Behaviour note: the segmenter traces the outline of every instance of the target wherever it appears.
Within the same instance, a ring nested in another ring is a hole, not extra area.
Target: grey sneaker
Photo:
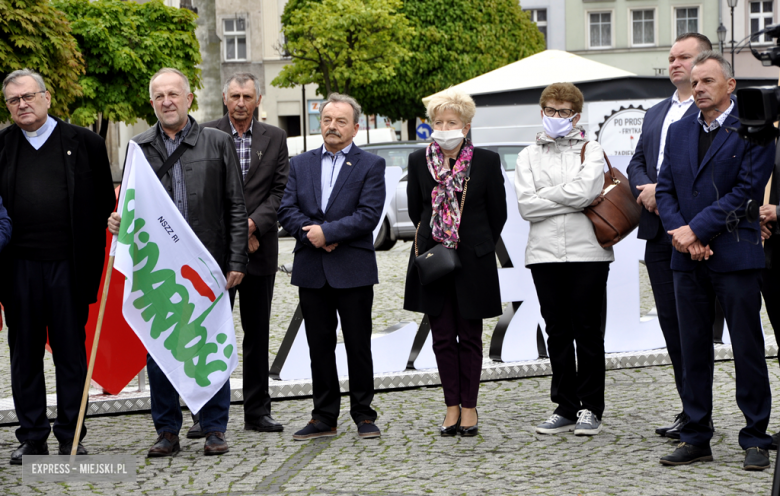
[[[557,414],[553,414],[548,420],[536,426],[536,432],[540,434],[554,434],[564,432],[569,432],[575,429],[575,421],[563,417]]]
[[[573,433],[578,436],[590,436],[598,434],[602,428],[602,423],[592,412],[586,409],[584,409],[577,412],[578,419]]]

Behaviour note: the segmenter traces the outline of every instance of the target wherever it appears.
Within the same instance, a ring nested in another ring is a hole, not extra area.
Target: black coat
[[[499,155],[491,151],[475,148],[462,219],[459,231],[460,241],[457,252],[463,267],[453,274],[426,286],[420,285],[418,273],[414,265],[415,250],[412,246],[405,290],[404,309],[436,316],[440,314],[446,297],[452,290],[453,284],[460,313],[465,319],[483,319],[500,315],[502,311],[495,247],[507,218],[507,208],[504,181]],[[435,246],[436,242],[431,235],[430,221],[432,213],[431,193],[437,184],[429,172],[426,161],[425,148],[410,154],[409,159],[407,191],[409,214],[414,225],[419,225],[417,236],[418,249],[421,254]],[[460,192],[458,196],[459,204],[462,197]]]
[[[250,166],[243,187],[244,198],[248,215],[254,222],[257,227],[255,234],[259,242],[259,248],[253,253],[249,254],[248,274],[256,276],[274,275],[278,268],[278,243],[277,214],[289,175],[289,167],[288,151],[285,131],[273,126],[254,120],[252,128],[252,137]],[[215,128],[229,134],[232,133],[229,118],[226,114],[223,118],[202,124],[202,128]]]
[[[193,231],[220,266],[224,273],[231,271],[246,273],[248,223],[242,188],[242,176],[233,139],[225,133],[216,129],[200,127],[191,117],[192,127],[180,146],[190,146],[180,157],[187,194],[189,224]],[[138,144],[155,173],[161,168],[168,156],[158,124],[131,139]],[[161,179],[162,185],[173,200],[173,167]]]
[[[63,155],[62,159],[66,166],[73,246],[73,252],[70,258],[73,264],[75,276],[75,290],[81,303],[95,303],[102,273],[105,254],[107,220],[116,203],[109,161],[104,140],[88,129],[69,124],[55,118],[60,131]],[[17,157],[19,146],[25,138],[19,126],[13,125],[0,131],[0,194],[10,217],[14,219],[14,186],[16,181]],[[5,250],[0,256],[0,302],[7,297],[10,289],[6,283],[11,279],[7,273],[10,261],[9,250]]]

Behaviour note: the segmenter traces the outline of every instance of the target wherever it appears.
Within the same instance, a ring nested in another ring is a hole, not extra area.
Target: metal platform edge
[[[148,387],[141,391],[136,387],[128,387],[119,395],[108,395],[94,389],[90,391],[90,398],[86,416],[94,416],[149,412],[151,407],[151,402]],[[481,377],[482,382],[552,375],[552,370],[548,359],[504,363],[496,362],[486,358],[484,362]],[[437,369],[424,369],[374,375],[375,391],[383,391],[412,388],[440,386],[440,381]],[[605,362],[607,370],[625,369],[667,365],[671,364],[666,348],[635,352],[607,353]],[[270,380],[269,391],[272,399],[286,399],[311,397],[312,385],[311,380],[285,381]],[[0,402],[0,425],[12,425],[18,423],[12,398],[2,398]],[[716,361],[733,360],[733,353],[730,345],[721,344],[714,347]],[[242,380],[231,378],[231,402],[243,402]],[[773,336],[767,335],[765,346],[766,358],[778,356],[778,347]],[[57,417],[56,395],[50,393],[47,397],[47,416],[52,420]],[[349,380],[340,381],[342,394],[349,391]]]

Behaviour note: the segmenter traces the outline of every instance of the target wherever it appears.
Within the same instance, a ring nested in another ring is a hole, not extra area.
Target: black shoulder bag
[[[421,255],[418,253],[417,234],[419,230],[420,224],[419,222],[417,228],[415,235],[415,258],[414,263],[418,271],[419,278],[422,285],[426,285],[430,284],[452,272],[462,266],[457,253],[456,249],[447,248],[442,243],[438,243],[432,248]],[[468,184],[470,177],[471,164],[469,164],[466,174],[462,198],[460,208],[462,223],[465,202]]]
[[[160,180],[173,166],[176,162],[183,154],[189,146],[186,145],[182,142],[166,160],[156,174]]]

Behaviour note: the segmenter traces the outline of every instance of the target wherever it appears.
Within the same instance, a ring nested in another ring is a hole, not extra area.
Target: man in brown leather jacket
[[[242,189],[242,178],[234,145],[230,136],[220,131],[201,127],[188,113],[193,97],[186,76],[176,69],[163,68],[151,78],[150,89],[151,103],[158,118],[158,125],[132,138],[140,147],[155,173],[160,170],[167,158],[181,145],[188,148],[160,180],[184,218],[226,274],[227,289],[237,286],[245,276],[248,259],[246,251],[247,241],[247,216]],[[182,423],[182,416],[178,394],[158,365],[148,355],[147,365],[151,394],[151,411],[158,437],[148,453],[148,457],[171,456],[180,450],[178,436]],[[206,436],[204,455],[219,455],[229,451],[225,436],[230,403],[230,384],[228,380],[223,387],[200,411],[201,425]],[[109,230],[116,235],[122,218],[114,212],[108,220]]]

